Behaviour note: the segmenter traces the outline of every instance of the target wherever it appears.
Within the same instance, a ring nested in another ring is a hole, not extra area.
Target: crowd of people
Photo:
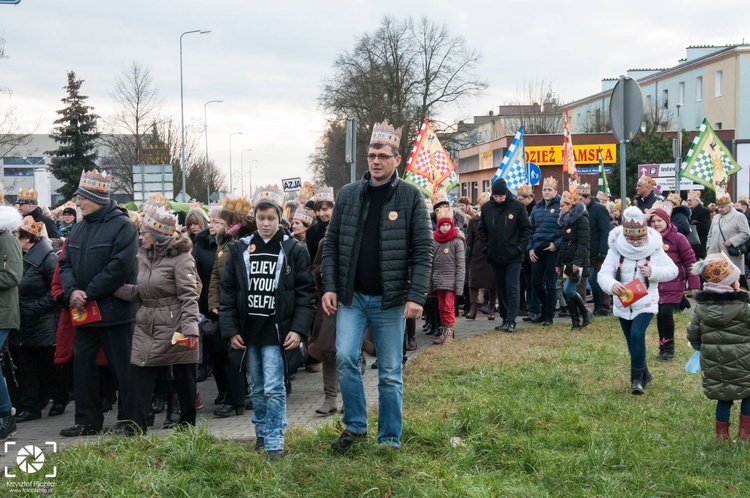
[[[197,384],[212,375],[219,393],[213,417],[231,417],[252,409],[257,451],[274,460],[283,456],[287,398],[297,369],[322,370],[324,399],[316,414],[338,413],[338,393],[342,396],[344,429],[331,448],[342,453],[367,436],[367,407],[362,378],[363,348],[377,355],[379,403],[377,443],[397,450],[401,447],[404,350],[416,350],[416,322],[422,317],[435,345],[451,346],[460,309],[468,320],[500,318],[495,330],[514,334],[519,318],[546,327],[567,316],[571,333],[583,330],[597,317],[614,313],[621,325],[630,357],[630,393],[642,395],[653,378],[647,366],[646,330],[655,315],[659,337],[659,361],[675,358],[675,314],[690,306],[685,294],[697,298],[697,308],[688,331],[691,344],[704,353],[706,395],[717,400],[717,434],[727,438],[730,402],[741,399],[741,437],[750,438],[750,361],[736,349],[750,344],[750,322],[742,315],[750,313],[746,279],[750,213],[743,198],[737,205],[723,192],[712,209],[702,206],[700,191],[690,191],[684,203],[678,192],[662,198],[652,178],[641,177],[633,201],[614,201],[586,184],[565,191],[552,176],[543,180],[541,199],[535,199],[530,185],[521,185],[515,195],[501,177],[476,202],[461,196],[454,208],[443,194],[429,201],[415,186],[398,178],[400,131],[385,123],[376,125],[367,153],[368,170],[361,180],[345,186],[336,196],[329,186],[309,187],[309,199],[287,202],[277,186],[258,187],[252,199],[230,197],[213,206],[194,206],[180,219],[163,196],[152,196],[134,213],[110,200],[110,177],[99,171],[83,172],[75,200],[46,215],[33,191],[20,190],[16,207],[0,206],[0,344],[6,345],[3,354],[4,382],[0,382],[0,442],[16,434],[17,424],[40,418],[51,399],[48,417],[62,414],[75,399],[75,424],[59,433],[67,438],[101,433],[104,413],[117,403],[117,423],[108,431],[127,436],[147,433],[158,413],[167,412],[163,427],[193,426],[203,404]],[[731,307],[731,319],[721,322],[715,309]],[[732,376],[722,365],[736,356]]]

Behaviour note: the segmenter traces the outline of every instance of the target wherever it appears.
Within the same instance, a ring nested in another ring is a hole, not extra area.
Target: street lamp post
[[[206,203],[209,204],[210,202],[210,170],[209,163],[208,146],[207,123],[207,113],[206,109],[208,104],[215,103],[222,103],[224,100],[212,100],[204,103],[204,121],[205,149],[205,159],[206,177],[207,199]]]
[[[235,135],[239,135],[244,133],[242,132],[233,132],[229,134],[229,163],[230,161],[229,173],[230,193],[234,193],[234,187],[232,181],[232,136]]]
[[[253,150],[251,149],[243,149],[241,152],[241,161],[240,165],[241,169],[241,182],[242,188],[241,186],[243,198],[244,196],[244,169],[243,162],[244,152],[250,152]],[[250,191],[248,195],[252,196],[252,191]]]
[[[181,162],[180,164],[182,176],[182,190],[180,193],[182,203],[187,200],[186,187],[185,158],[185,138],[184,115],[184,96],[183,73],[183,57],[182,40],[185,35],[194,33],[207,34],[211,32],[210,30],[192,30],[181,33],[179,41],[180,55],[180,86],[181,120]]]
[[[251,191],[251,196],[252,194],[252,170],[253,168],[252,163],[255,162],[259,162],[259,160],[250,160],[249,163],[249,187]],[[256,169],[259,166],[255,166]]]

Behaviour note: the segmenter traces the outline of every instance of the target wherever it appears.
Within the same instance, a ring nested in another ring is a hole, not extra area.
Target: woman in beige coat
[[[175,234],[176,220],[166,206],[150,201],[144,207],[141,217],[140,239],[142,244],[138,254],[139,271],[136,285],[127,284],[117,291],[116,297],[140,303],[132,343],[130,382],[132,387],[131,416],[134,426],[124,428],[127,435],[134,435],[138,429],[145,434],[149,425],[151,400],[159,367],[169,366],[173,372],[181,413],[180,424],[195,425],[196,365],[200,359],[200,351],[198,347],[198,303],[201,287],[191,252],[192,244],[185,234]]]
[[[708,237],[706,250],[708,254],[723,252],[739,268],[741,277],[740,281],[744,288],[748,286],[744,278],[745,268],[744,253],[733,255],[728,251],[732,248],[742,249],[750,236],[750,228],[746,217],[735,209],[728,194],[724,193],[717,195],[717,214],[713,217]]]

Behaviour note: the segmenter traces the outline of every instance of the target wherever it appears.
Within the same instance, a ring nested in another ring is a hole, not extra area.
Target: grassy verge
[[[286,458],[271,464],[245,444],[215,440],[206,432],[181,432],[168,437],[118,438],[66,450],[54,457],[58,470],[54,492],[62,496],[370,496],[740,496],[748,490],[750,444],[718,444],[713,437],[714,403],[703,396],[699,376],[686,373],[682,368],[692,352],[683,336],[687,316],[677,316],[677,358],[670,363],[653,360],[656,350],[655,323],[649,331],[649,366],[655,378],[644,397],[629,395],[629,365],[623,337],[615,318],[597,319],[585,332],[569,333],[563,323],[550,328],[521,329],[515,334],[492,333],[460,340],[451,348],[433,348],[410,363],[405,382],[403,450],[397,452],[377,447],[372,437],[345,456],[333,455],[328,446],[341,429],[335,423],[313,431],[289,430]],[[0,483],[0,494],[8,495],[8,482]],[[737,434],[736,416],[733,412],[732,435]],[[376,418],[371,416],[371,433],[375,433]]]

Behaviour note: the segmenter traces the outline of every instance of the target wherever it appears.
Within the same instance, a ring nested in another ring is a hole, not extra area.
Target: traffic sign
[[[535,186],[539,184],[541,180],[541,169],[537,164],[533,163],[527,163],[527,172],[529,181],[531,186]]]
[[[641,90],[636,80],[628,77],[621,77],[613,90],[610,101],[610,121],[613,133],[620,142],[629,142],[639,130],[643,119],[643,99]]]
[[[20,3],[21,0],[0,0],[0,4],[16,4]]]

